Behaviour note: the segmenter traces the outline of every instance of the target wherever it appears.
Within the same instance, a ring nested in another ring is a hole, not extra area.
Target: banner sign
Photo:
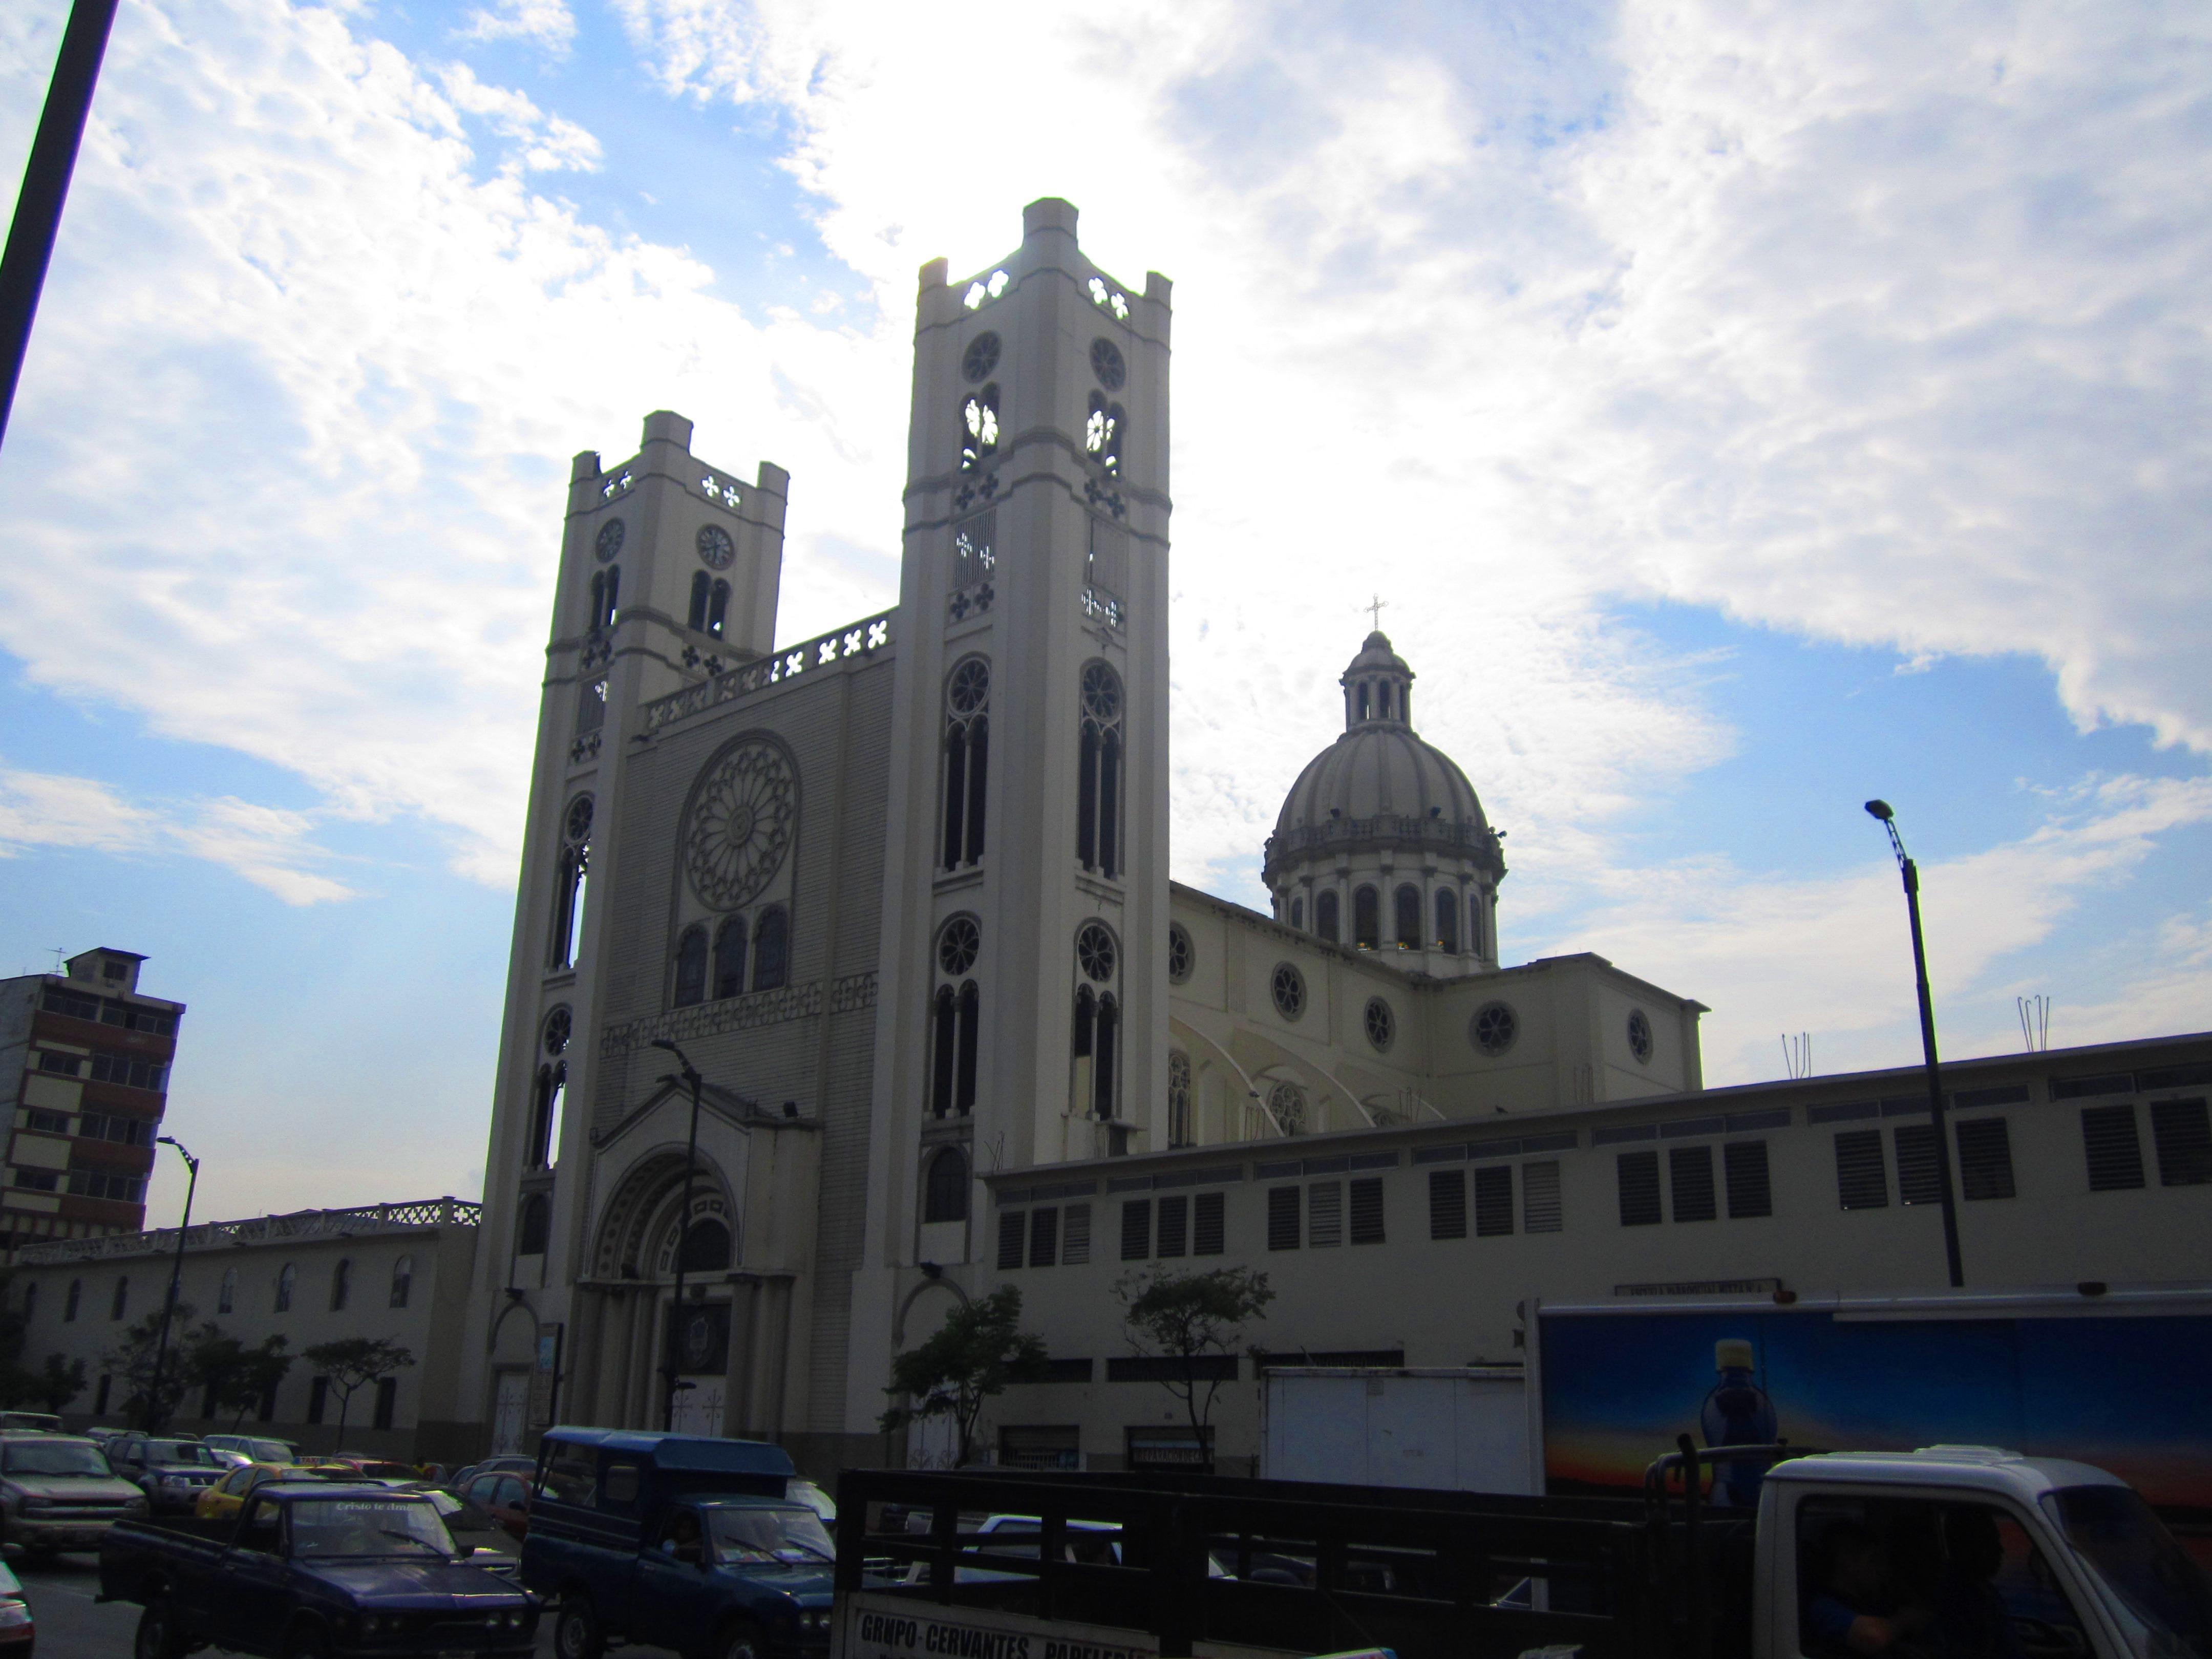
[[[1158,1639],[1151,1632],[1038,1619],[991,1608],[945,1607],[929,1601],[874,1592],[845,1595],[831,1659],[1158,1659]]]

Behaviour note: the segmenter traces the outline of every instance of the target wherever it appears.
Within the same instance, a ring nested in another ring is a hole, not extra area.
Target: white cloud
[[[567,56],[577,29],[574,15],[562,0],[503,0],[493,8],[472,8],[457,34],[462,39],[477,43],[515,40],[526,40],[556,56]]]
[[[86,778],[0,769],[0,850],[9,854],[28,846],[71,847],[111,854],[137,851],[149,843],[155,819],[151,814],[121,799],[107,785]]]

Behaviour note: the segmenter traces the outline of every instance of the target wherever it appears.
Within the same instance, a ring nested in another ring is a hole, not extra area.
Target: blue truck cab
[[[836,1548],[813,1508],[785,1494],[796,1469],[781,1448],[764,1443],[578,1427],[556,1427],[543,1440],[520,1573],[525,1584],[558,1604],[556,1649],[560,1659],[598,1659],[611,1639],[718,1659],[811,1659],[828,1651]]]

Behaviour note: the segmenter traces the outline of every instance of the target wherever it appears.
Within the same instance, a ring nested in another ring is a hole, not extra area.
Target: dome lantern
[[[1414,675],[1409,665],[1395,653],[1387,635],[1377,629],[1368,635],[1362,647],[1339,680],[1346,692],[1346,730],[1374,720],[1393,721],[1410,726],[1410,685]]]

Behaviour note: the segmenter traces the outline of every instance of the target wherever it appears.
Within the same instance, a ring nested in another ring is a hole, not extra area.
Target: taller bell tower
[[[1164,1146],[1167,1018],[1170,281],[1153,272],[1137,293],[1084,256],[1073,205],[1048,198],[1026,208],[1019,249],[974,274],[951,280],[943,259],[922,267],[917,309],[878,1027],[868,1286],[856,1285],[855,1376],[872,1364],[859,1352],[860,1308],[873,1294],[902,1302],[921,1263],[953,1271],[994,1250],[975,1174]]]

